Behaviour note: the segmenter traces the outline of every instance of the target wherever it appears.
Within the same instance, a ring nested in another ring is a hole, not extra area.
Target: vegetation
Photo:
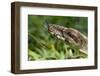
[[[87,58],[87,55],[85,55],[79,52],[79,49],[74,48],[70,46],[63,41],[55,38],[48,32],[47,27],[45,27],[45,20],[46,20],[50,23],[59,25],[61,26],[74,28],[78,30],[82,33],[87,36],[87,17],[76,17],[60,16],[50,16],[34,15],[29,15],[28,18],[28,60],[50,60],[65,59],[72,59]]]

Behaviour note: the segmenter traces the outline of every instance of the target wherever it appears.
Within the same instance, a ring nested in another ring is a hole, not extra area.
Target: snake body
[[[87,46],[88,42],[87,44],[88,40],[87,37],[83,34],[77,30],[73,28],[68,28],[66,27],[53,24],[48,24],[48,31],[57,38],[62,40],[73,47],[80,49],[81,52],[87,54]]]

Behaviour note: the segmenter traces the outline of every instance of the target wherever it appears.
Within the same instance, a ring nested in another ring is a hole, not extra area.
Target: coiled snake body
[[[66,27],[53,24],[48,24],[48,31],[57,38],[62,40],[67,43],[73,47],[80,49],[80,53],[81,52],[87,55],[87,46],[88,42],[87,44],[88,40],[87,37],[77,30],[72,28],[68,28]]]

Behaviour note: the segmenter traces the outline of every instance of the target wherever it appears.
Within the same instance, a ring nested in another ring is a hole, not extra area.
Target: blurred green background
[[[50,60],[65,59],[72,59],[87,58],[87,56],[85,56],[82,54],[78,52],[77,53],[78,48],[77,50],[71,47],[61,40],[56,39],[50,34],[45,26],[45,22],[47,19],[48,23],[52,24],[56,24],[62,26],[72,28],[74,28],[78,30],[82,33],[87,36],[88,33],[87,32],[88,18],[86,17],[75,17],[71,16],[73,17],[69,16],[51,16],[35,15],[28,15],[28,60]]]

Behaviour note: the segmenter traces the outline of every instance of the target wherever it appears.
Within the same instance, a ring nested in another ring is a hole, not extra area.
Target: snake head
[[[62,26],[57,25],[53,24],[49,24],[48,29],[49,32],[53,35],[59,39],[65,40],[65,37],[64,39],[62,32],[63,34],[63,31],[64,27]]]

